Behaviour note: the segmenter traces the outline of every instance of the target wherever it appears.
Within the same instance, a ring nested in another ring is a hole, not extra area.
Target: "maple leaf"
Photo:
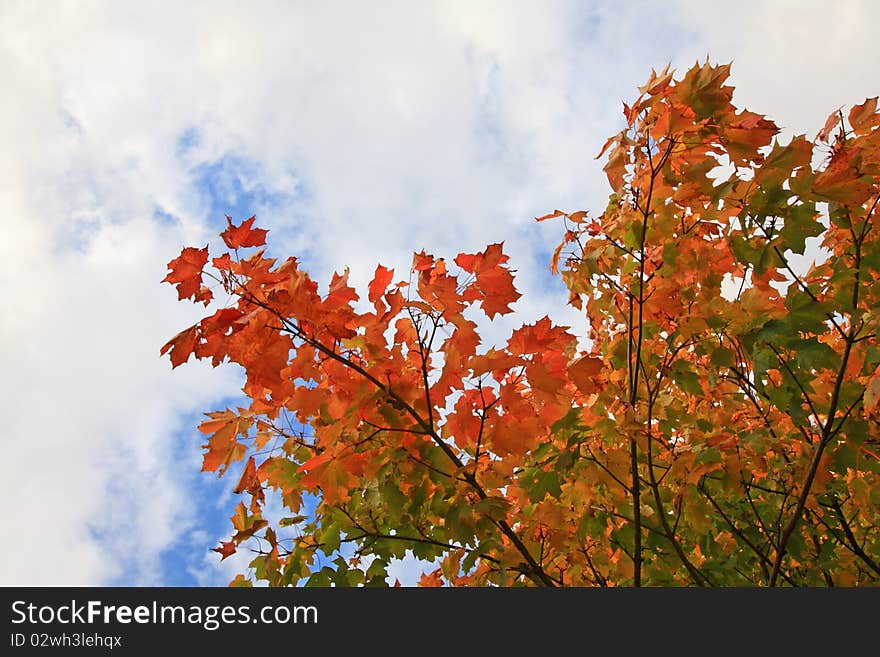
[[[426,253],[423,249],[421,252],[414,254],[413,261],[413,269],[416,271],[425,271],[431,269],[434,265],[434,257]]]
[[[878,101],[878,97],[867,98],[864,103],[852,107],[847,118],[856,135],[862,136],[867,134],[874,127],[880,125],[880,114],[877,113]]]
[[[650,78],[646,84],[638,88],[640,94],[657,94],[663,92],[671,83],[675,72],[668,64],[659,74],[652,69]]]
[[[864,403],[866,411],[871,414],[875,414],[880,408],[880,367],[878,367],[869,379],[865,387],[864,398]]]
[[[496,243],[489,245],[482,253],[468,254],[462,253],[456,256],[454,261],[458,265],[465,271],[479,275],[494,269],[501,265],[505,264],[509,259],[508,255],[503,254],[503,243]]]
[[[222,476],[231,462],[243,459],[246,452],[246,446],[237,441],[237,435],[250,424],[247,420],[227,411],[209,414],[210,419],[203,422],[199,427],[200,432],[207,434],[213,434],[203,446],[207,450],[203,459],[202,471],[213,472],[219,469],[218,476]]]
[[[597,391],[596,378],[603,368],[603,363],[601,359],[588,356],[583,356],[572,363],[568,368],[569,375],[576,386],[583,394],[590,394]]]
[[[550,213],[536,218],[536,221],[540,222],[566,215],[563,211],[557,209]]]
[[[814,192],[822,197],[845,204],[860,204],[866,201],[875,191],[875,184],[869,177],[861,175],[860,171],[862,162],[861,153],[857,148],[841,148],[834,153],[827,168],[817,176],[814,186]]]
[[[506,371],[524,364],[523,359],[518,356],[501,352],[491,349],[486,354],[474,357],[467,363],[472,370],[475,377],[491,371]]]
[[[512,274],[506,269],[497,268],[488,270],[478,275],[476,283],[483,295],[481,308],[491,320],[497,315],[503,315],[512,312],[511,305],[522,296],[514,287]]]
[[[393,269],[388,269],[379,264],[375,272],[374,277],[369,286],[369,293],[368,297],[371,302],[375,303],[384,293],[388,286],[391,282],[393,277]]]
[[[614,140],[617,144],[611,151],[604,169],[609,183],[614,190],[618,189],[623,185],[626,168],[629,163],[629,157],[624,145],[618,140]],[[601,157],[601,153],[596,157]]]
[[[510,305],[521,297],[513,285],[513,274],[503,265],[510,259],[503,251],[503,243],[496,243],[488,246],[483,252],[474,254],[459,254],[455,259],[455,263],[465,271],[476,275],[474,282],[466,288],[463,297],[469,301],[482,300],[481,307],[491,320],[496,315],[511,312]]]
[[[231,218],[232,217],[226,216],[228,227],[220,235],[227,246],[234,249],[245,247],[263,246],[266,242],[267,229],[251,228],[254,222],[256,217],[252,216],[244,221],[238,226],[234,225]]]
[[[253,493],[260,487],[260,482],[257,476],[257,472],[254,458],[251,456],[247,461],[245,468],[239,481],[233,491],[234,493],[239,494],[247,491]]]
[[[442,587],[443,585],[442,572],[440,568],[436,570],[422,575],[418,584],[419,587]]]
[[[830,134],[837,126],[840,122],[841,118],[840,112],[841,108],[838,109],[829,114],[823,127],[819,132],[815,138],[819,141],[828,142]]]
[[[179,300],[193,297],[198,294],[202,285],[202,279],[203,269],[208,259],[208,246],[201,249],[190,247],[184,248],[180,256],[170,261],[167,266],[170,271],[162,281],[175,284],[178,291]]]
[[[230,253],[224,253],[223,255],[218,257],[212,258],[212,265],[216,268],[222,270],[232,270],[233,266],[233,262]]]
[[[779,131],[778,127],[771,121],[762,116],[752,112],[745,111],[737,116],[736,121],[725,127],[724,132],[725,145],[732,160],[738,163],[745,163],[756,158],[760,149],[771,143],[772,139]]]
[[[172,338],[160,350],[176,367],[191,356],[243,367],[245,407],[206,414],[203,470],[223,475],[236,460],[244,462],[233,494],[242,496],[229,519],[236,533],[216,550],[224,558],[252,539],[260,552],[235,587],[259,580],[271,585],[356,585],[386,583],[388,559],[409,552],[440,567],[421,577],[420,585],[534,586],[802,586],[880,584],[880,535],[873,531],[880,478],[880,357],[877,273],[880,261],[876,214],[880,209],[880,120],[876,97],[850,109],[845,130],[836,110],[819,134],[830,150],[797,135],[785,145],[772,142],[779,129],[763,115],[735,107],[729,67],[707,61],[679,76],[669,67],[651,77],[635,99],[624,104],[626,128],[606,141],[601,154],[613,192],[597,212],[550,213],[538,219],[566,218],[560,245],[551,257],[551,272],[561,274],[565,297],[586,316],[580,336],[544,317],[513,329],[505,345],[482,336],[470,314],[479,306],[491,320],[520,298],[502,241],[454,258],[457,269],[423,250],[413,256],[410,280],[391,288],[393,272],[380,264],[363,293],[375,309],[360,313],[361,291],[349,282],[348,268],[331,276],[325,296],[294,257],[278,263],[259,250],[243,260],[224,253],[212,261],[232,302]],[[212,291],[201,282],[208,250],[187,248],[171,264],[166,281],[177,285],[181,297],[208,304]],[[227,247],[262,246],[266,234],[249,220],[222,233]],[[806,269],[791,260],[816,239],[823,257]],[[278,491],[284,511],[264,519],[264,487]],[[333,567],[323,567],[321,553],[332,556]],[[827,201],[827,221],[817,203]]]
[[[234,541],[227,541],[225,542],[221,542],[219,547],[212,548],[212,550],[220,554],[221,556],[221,562],[231,555],[235,554],[237,550],[236,545]]]
[[[180,332],[160,348],[160,357],[170,350],[170,358],[173,369],[187,361],[189,357],[196,348],[199,336],[199,329],[198,325],[194,325]]]

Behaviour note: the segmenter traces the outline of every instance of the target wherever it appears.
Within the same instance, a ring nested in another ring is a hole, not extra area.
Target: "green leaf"
[[[332,569],[325,567],[312,574],[306,582],[305,587],[329,587],[331,584],[331,575],[334,573]]]
[[[340,528],[337,522],[333,521],[330,521],[322,526],[321,538],[322,540],[322,549],[327,555],[339,549],[340,545]]]
[[[839,365],[840,357],[829,345],[813,337],[799,342],[798,344],[794,345],[795,353],[794,361],[799,368],[808,371],[811,369],[821,370],[826,369],[834,369]]]
[[[548,494],[552,497],[558,499],[561,494],[561,482],[559,473],[553,469],[546,471],[541,468],[537,468],[528,474],[528,479],[523,480],[533,482],[529,487],[531,500],[536,502],[542,500]],[[564,454],[571,454],[567,450]]]
[[[712,351],[710,358],[710,363],[716,367],[728,367],[733,365],[735,361],[735,355],[733,351],[724,347],[720,347]]]
[[[691,394],[698,395],[702,395],[702,387],[700,377],[694,372],[687,368],[683,361],[677,361],[673,366],[671,370],[671,377],[683,391]]]
[[[503,497],[489,496],[478,501],[474,506],[474,510],[478,513],[486,515],[495,520],[504,520],[511,507],[511,503]]]
[[[789,207],[784,216],[784,225],[780,232],[782,243],[781,251],[791,250],[792,252],[802,254],[805,249],[805,242],[806,238],[819,236],[824,232],[824,228],[818,220],[815,205],[810,202]]]

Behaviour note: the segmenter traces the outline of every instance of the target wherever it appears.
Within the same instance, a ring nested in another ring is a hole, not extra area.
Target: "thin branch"
[[[359,374],[393,399],[404,410],[409,414],[457,468],[463,470],[464,464],[449,444],[445,442],[430,424],[404,399],[388,385],[383,383],[358,364],[334,351],[316,339],[309,337],[303,329],[283,316],[267,304],[252,296],[252,302],[270,312],[281,321],[287,331],[309,344],[315,349]],[[555,587],[556,583],[539,565],[521,539],[505,520],[490,519],[511,542],[524,558],[530,570],[529,577],[538,585]],[[462,476],[482,500],[488,496],[473,474],[465,471]]]

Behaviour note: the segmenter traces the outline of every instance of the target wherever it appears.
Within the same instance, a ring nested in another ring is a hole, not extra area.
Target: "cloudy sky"
[[[562,307],[565,296],[547,272],[547,256],[560,237],[559,226],[534,223],[534,217],[554,209],[602,209],[608,190],[595,155],[607,135],[619,130],[621,101],[631,99],[651,70],[670,62],[681,71],[700,59],[732,63],[737,105],[770,115],[790,134],[814,136],[830,111],[880,92],[879,2],[768,2],[328,2],[4,2],[0,3],[0,77],[6,89],[0,108],[0,282],[6,301],[0,319],[0,436],[6,501],[0,555],[0,585],[97,584],[223,585],[240,565],[208,551],[230,532],[231,483],[199,473],[200,413],[235,403],[242,381],[240,371],[191,363],[174,371],[157,353],[162,343],[200,315],[161,280],[167,263],[184,246],[215,240],[227,213],[239,220],[256,213],[277,255],[298,255],[319,279],[348,264],[357,283],[367,282],[377,262],[405,270],[415,249],[450,256],[504,239],[518,274],[517,322],[546,315],[577,328],[582,320]],[[414,570],[401,565],[396,572],[408,584]]]

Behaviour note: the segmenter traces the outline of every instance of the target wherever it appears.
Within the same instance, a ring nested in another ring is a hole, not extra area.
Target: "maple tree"
[[[251,575],[272,585],[385,585],[389,561],[410,553],[438,564],[421,585],[856,585],[880,583],[880,346],[877,339],[880,256],[880,119],[876,98],[832,115],[813,141],[798,135],[783,144],[771,119],[733,106],[728,67],[705,63],[676,79],[670,69],[653,74],[624,114],[626,126],[601,149],[612,193],[602,213],[556,211],[538,219],[563,221],[565,232],[551,264],[589,320],[588,348],[579,350],[577,336],[546,318],[514,330],[506,344],[484,349],[472,313],[477,308],[490,319],[510,312],[519,295],[501,243],[447,262],[423,251],[415,255],[406,281],[379,265],[363,299],[348,283],[348,270],[333,275],[325,294],[292,257],[279,263],[262,250],[268,231],[253,227],[254,217],[221,233],[228,252],[209,260],[208,248],[187,248],[168,267],[180,297],[209,305],[219,287],[232,301],[174,337],[162,349],[175,367],[194,357],[242,365],[249,406],[210,413],[199,429],[206,437],[203,471],[238,476],[232,536],[215,549],[224,559],[246,544],[256,552]],[[263,515],[266,489],[278,491],[290,515],[272,526]],[[242,574],[232,584],[250,584]]]

